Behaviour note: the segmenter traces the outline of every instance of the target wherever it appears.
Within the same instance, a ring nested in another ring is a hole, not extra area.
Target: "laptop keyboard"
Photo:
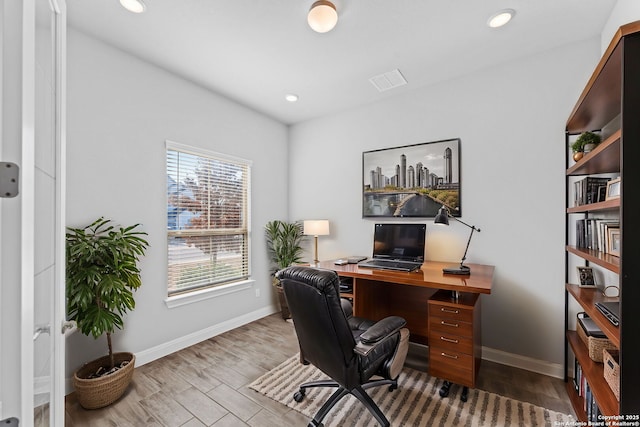
[[[373,259],[360,264],[361,266],[366,267],[376,267],[386,269],[398,270],[403,271],[412,271],[420,267],[420,264],[416,263],[385,260],[377,260]]]

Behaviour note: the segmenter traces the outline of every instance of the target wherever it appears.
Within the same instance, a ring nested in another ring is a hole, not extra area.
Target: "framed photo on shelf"
[[[609,181],[608,182],[606,188],[606,200],[614,199],[620,197],[621,181],[620,177],[616,178]]]
[[[582,287],[595,287],[596,285],[594,272],[592,267],[582,266],[578,266],[577,269],[580,283],[579,286]]]
[[[608,228],[608,248],[607,252],[612,255],[619,257],[620,255],[620,228]]]

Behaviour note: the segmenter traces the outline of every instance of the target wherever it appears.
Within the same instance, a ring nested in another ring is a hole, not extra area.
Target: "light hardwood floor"
[[[291,321],[284,321],[278,313],[220,335],[160,359],[136,368],[132,384],[120,400],[106,408],[95,410],[83,410],[72,394],[66,397],[66,427],[114,427],[164,426],[168,427],[235,426],[277,427],[306,426],[309,420],[301,414],[269,399],[248,388],[248,384],[276,366],[298,351],[297,342]],[[479,375],[478,388],[562,412],[573,413],[561,380],[490,362],[483,361]],[[413,368],[427,370],[426,348],[412,345],[406,365]]]

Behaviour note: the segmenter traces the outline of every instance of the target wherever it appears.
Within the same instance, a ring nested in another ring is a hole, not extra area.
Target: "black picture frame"
[[[436,216],[440,207],[444,205],[448,208],[452,216],[458,217],[462,215],[461,202],[461,173],[460,138],[449,139],[368,151],[362,153],[362,177],[363,181],[362,206],[362,218],[392,217],[397,218],[432,218]]]
[[[577,266],[578,273],[578,277],[580,282],[579,287],[596,287],[595,275],[592,267],[582,266]]]

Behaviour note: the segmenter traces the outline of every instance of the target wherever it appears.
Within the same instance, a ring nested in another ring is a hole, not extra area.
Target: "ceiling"
[[[306,24],[306,15],[313,0],[146,0],[146,13],[134,14],[123,9],[117,0],[67,0],[69,26],[287,124],[292,124],[372,103],[481,69],[568,43],[599,36],[617,0],[334,0],[340,19],[334,30],[324,34],[315,33]],[[409,84],[380,93],[371,83],[369,78],[398,68]],[[490,14],[507,7],[516,10],[515,18],[503,28],[491,29],[486,24]],[[284,97],[290,93],[298,94],[299,100],[295,103],[287,102]]]

